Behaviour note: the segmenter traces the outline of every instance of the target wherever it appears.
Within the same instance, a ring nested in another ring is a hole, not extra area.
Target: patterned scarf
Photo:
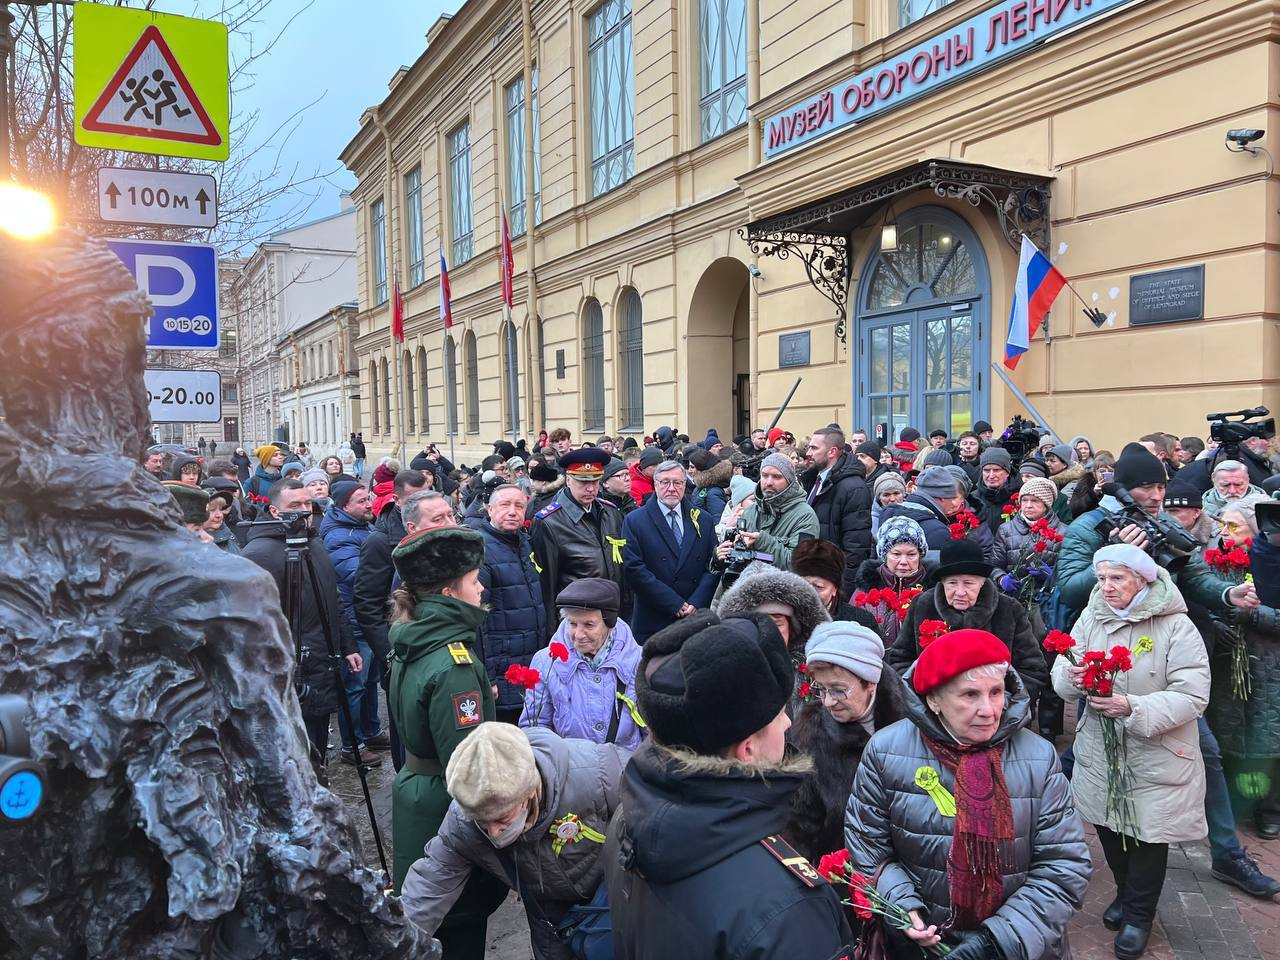
[[[957,814],[947,866],[949,892],[955,928],[965,930],[977,928],[983,920],[992,916],[1003,902],[1003,871],[1014,836],[1013,816],[1008,787],[1002,769],[1000,748],[943,743],[925,736],[923,740],[929,749],[954,775]]]

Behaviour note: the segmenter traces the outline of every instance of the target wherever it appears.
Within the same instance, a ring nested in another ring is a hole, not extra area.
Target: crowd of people
[[[483,958],[487,918],[513,889],[523,899],[536,957],[838,957],[858,946],[860,957],[1068,958],[1067,928],[1094,871],[1084,824],[1093,825],[1117,894],[1102,916],[1120,960],[1145,953],[1164,880],[1169,844],[1209,839],[1214,877],[1260,899],[1280,893],[1241,843],[1239,827],[1266,841],[1280,837],[1280,450],[1265,431],[1225,444],[1152,432],[1110,453],[1079,435],[1068,440],[980,423],[956,437],[904,427],[890,443],[830,423],[802,439],[775,427],[723,442],[714,428],[696,442],[665,425],[649,436],[576,442],[563,427],[532,443],[500,441],[474,469],[454,465],[430,444],[406,464],[385,456],[364,479],[364,457],[308,459],[304,445],[267,444],[221,461],[150,450],[143,467],[165,483],[196,537],[255,562],[274,576],[296,633],[298,699],[317,764],[325,763],[334,713],[339,713],[340,762],[367,764],[369,751],[387,751],[397,772],[392,799],[393,886],[410,918],[441,941],[445,958]],[[305,542],[315,575],[289,580],[285,556]]]

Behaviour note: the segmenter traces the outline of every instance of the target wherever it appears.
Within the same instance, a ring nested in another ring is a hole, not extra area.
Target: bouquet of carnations
[[[895,614],[899,623],[904,621],[911,601],[923,592],[923,588],[919,586],[907,586],[898,592],[886,587],[873,589],[869,591],[855,593],[851,599],[852,605],[870,610],[879,623],[883,623],[886,615]]]
[[[1063,535],[1054,530],[1047,518],[1042,518],[1030,524],[1031,538],[1022,548],[1012,570],[999,579],[999,589],[1016,599],[1030,613],[1044,587],[1052,577],[1055,565],[1045,559],[1053,547],[1062,542]],[[1053,551],[1053,558],[1056,563],[1056,551]]]
[[[843,902],[852,909],[857,918],[868,921],[877,915],[890,926],[900,931],[913,929],[913,922],[908,911],[883,897],[878,891],[872,879],[863,874],[854,871],[849,861],[849,850],[843,849],[820,857],[817,872],[834,885],[848,886],[849,898]],[[925,949],[937,956],[945,956],[951,952],[951,947],[940,942]]]
[[[1151,637],[1141,637],[1133,652],[1121,645],[1113,646],[1109,654],[1103,651],[1087,651],[1078,661],[1075,654],[1075,640],[1071,635],[1059,630],[1052,630],[1042,644],[1049,651],[1065,657],[1072,665],[1085,667],[1080,686],[1086,695],[1098,697],[1112,697],[1116,676],[1132,669],[1134,655],[1139,655],[1152,649]],[[1126,757],[1123,726],[1118,719],[1099,714],[1107,769],[1107,791],[1106,814],[1114,821],[1115,831],[1124,837],[1137,835],[1137,819],[1132,797],[1133,783]]]
[[[948,526],[951,539],[963,539],[971,529],[975,529],[981,525],[979,518],[971,511],[963,507],[957,514],[952,517],[952,521]]]
[[[1230,539],[1223,539],[1219,548],[1205,549],[1203,556],[1206,563],[1226,579],[1239,583],[1252,579],[1250,553],[1252,541],[1247,539],[1238,544]],[[1251,693],[1250,659],[1243,627],[1236,624],[1230,628],[1231,679],[1233,696],[1238,700],[1247,701]]]
[[[542,679],[540,672],[536,668],[526,667],[515,662],[509,666],[504,675],[504,679],[514,687],[521,688],[527,691],[533,691],[538,686]],[[537,707],[532,722],[534,726],[538,725],[543,704],[546,700],[547,692],[545,688],[538,694]],[[552,657],[556,656],[556,647],[560,647],[564,652],[564,659],[567,659],[567,649],[563,644],[553,643],[551,647]]]

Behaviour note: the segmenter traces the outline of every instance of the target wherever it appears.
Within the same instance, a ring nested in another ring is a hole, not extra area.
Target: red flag
[[[500,253],[501,285],[502,302],[509,309],[513,308],[514,302],[514,285],[513,281],[514,271],[514,261],[507,217],[504,207],[502,217],[502,241]]]
[[[404,331],[404,306],[403,297],[397,281],[393,285],[392,322],[392,334],[395,341],[403,343],[405,338]]]
[[[451,293],[444,254],[441,251],[440,260],[440,315],[445,331],[452,327],[451,305]]]

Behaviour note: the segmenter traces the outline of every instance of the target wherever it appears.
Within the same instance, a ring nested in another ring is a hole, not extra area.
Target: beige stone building
[[[341,158],[357,176],[360,393],[369,452],[454,438],[464,461],[515,430],[568,425],[576,438],[649,432],[667,422],[698,437],[711,425],[724,437],[770,421],[798,378],[802,378],[781,423],[800,435],[833,419],[847,426],[963,430],[978,418],[999,424],[1025,408],[992,367],[1003,358],[1024,232],[1071,282],[1010,379],[1062,436],[1083,432],[1110,448],[1151,429],[1205,434],[1204,412],[1280,402],[1280,337],[1272,135],[1227,141],[1228,129],[1272,127],[1280,65],[1272,24],[1280,4],[1187,0],[812,0],[471,0],[432,28],[419,60],[394,74],[385,101],[368,111]],[[512,223],[515,269],[514,325],[503,323],[498,253],[504,207]],[[395,284],[405,292],[406,344],[398,349],[389,330]],[[440,255],[448,262],[453,328],[446,334],[440,319]]]

